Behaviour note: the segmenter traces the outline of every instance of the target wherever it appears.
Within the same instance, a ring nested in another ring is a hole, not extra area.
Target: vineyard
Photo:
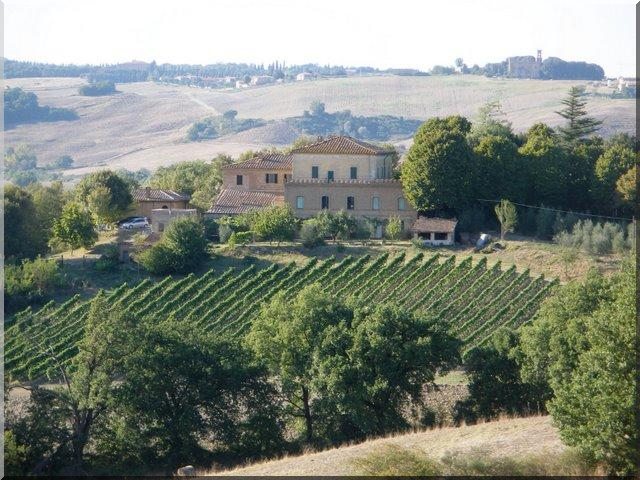
[[[486,343],[496,329],[502,326],[516,328],[530,320],[555,284],[540,277],[532,278],[527,270],[518,273],[514,266],[505,269],[498,263],[489,268],[485,258],[474,264],[470,257],[457,261],[455,256],[445,257],[436,254],[427,258],[422,253],[407,259],[404,253],[392,257],[386,253],[373,258],[367,255],[359,257],[348,256],[338,262],[334,257],[322,261],[315,258],[300,266],[293,263],[283,266],[275,264],[261,270],[252,265],[242,270],[230,269],[220,275],[212,270],[200,276],[190,275],[180,279],[167,278],[157,283],[147,279],[132,287],[124,284],[108,293],[108,303],[121,308],[139,318],[150,315],[156,318],[173,316],[177,319],[191,323],[194,327],[220,335],[239,336],[246,332],[263,304],[279,291],[290,299],[306,285],[317,283],[338,296],[355,296],[371,306],[389,300],[408,310],[428,313],[444,320],[468,348]],[[77,352],[90,302],[76,296],[61,304],[49,303],[36,312],[23,311],[5,326],[5,371],[9,378],[20,379],[53,378],[57,372],[46,350],[53,352],[60,361],[69,362]]]

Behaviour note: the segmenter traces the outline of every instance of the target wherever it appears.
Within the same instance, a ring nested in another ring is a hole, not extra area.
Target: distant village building
[[[313,79],[313,74],[308,72],[303,72],[296,75],[296,81],[304,81]]]
[[[536,57],[530,56],[519,56],[509,57],[506,59],[507,65],[507,77],[514,78],[521,78],[536,79],[541,77],[542,57],[542,51],[538,49]]]
[[[190,196],[169,190],[147,188],[138,188],[133,191],[133,198],[135,206],[135,215],[147,217],[151,218],[151,214],[154,209],[187,209],[189,205]]]
[[[259,76],[253,76],[251,79],[250,83],[252,86],[256,86],[274,83],[276,79],[272,76],[266,75],[261,75]]]

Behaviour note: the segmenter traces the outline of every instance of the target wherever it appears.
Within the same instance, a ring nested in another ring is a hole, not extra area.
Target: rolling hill
[[[358,475],[357,461],[373,453],[392,447],[414,451],[436,460],[447,454],[481,454],[492,457],[522,457],[540,455],[547,455],[551,458],[562,453],[566,448],[562,443],[550,417],[530,417],[508,419],[471,426],[441,428],[368,441],[357,445],[345,446],[324,451],[264,462],[223,472],[209,471],[198,471],[198,475],[263,476],[272,475],[310,475],[319,476]]]
[[[554,113],[570,86],[585,82],[502,79],[468,75],[416,77],[383,75],[326,79],[274,85],[240,90],[212,90],[146,82],[117,85],[118,94],[99,97],[79,96],[77,89],[85,80],[74,78],[17,78],[4,81],[9,87],[19,87],[37,94],[41,105],[70,108],[77,112],[79,120],[21,125],[5,132],[5,145],[10,146],[25,143],[32,145],[41,165],[46,165],[62,155],[74,157],[76,168],[64,172],[70,175],[80,175],[97,168],[155,169],[159,166],[194,159],[208,159],[219,153],[227,153],[235,156],[248,149],[287,145],[298,135],[281,120],[300,115],[315,100],[324,101],[328,112],[348,109],[355,115],[391,115],[423,120],[433,116],[460,114],[473,118],[479,107],[488,101],[500,100],[507,116],[516,131],[525,130],[534,123],[542,121],[556,126],[562,119]],[[204,142],[184,142],[186,132],[193,123],[207,116],[218,115],[229,109],[238,110],[238,118],[261,118],[271,122],[264,126]],[[613,99],[603,96],[589,96],[590,114],[605,120],[600,134],[607,135],[620,131],[634,132],[635,126],[635,103],[633,99]],[[410,141],[398,141],[406,146]],[[587,89],[594,94],[594,86]]]

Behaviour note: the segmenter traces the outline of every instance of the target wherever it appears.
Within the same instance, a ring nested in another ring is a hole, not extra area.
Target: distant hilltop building
[[[527,78],[534,79],[541,78],[542,56],[542,51],[537,49],[537,57],[529,56],[519,56],[509,57],[506,59],[507,65],[507,77],[514,78]]]

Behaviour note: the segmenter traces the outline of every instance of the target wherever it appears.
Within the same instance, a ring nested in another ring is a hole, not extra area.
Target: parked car
[[[129,230],[132,229],[145,229],[149,227],[150,223],[146,217],[138,217],[126,222],[125,222],[120,225],[120,228]]]
[[[123,224],[128,223],[132,221],[140,218],[144,218],[145,217],[135,216],[131,216],[121,219],[117,222],[116,223],[118,226],[122,226]]]

